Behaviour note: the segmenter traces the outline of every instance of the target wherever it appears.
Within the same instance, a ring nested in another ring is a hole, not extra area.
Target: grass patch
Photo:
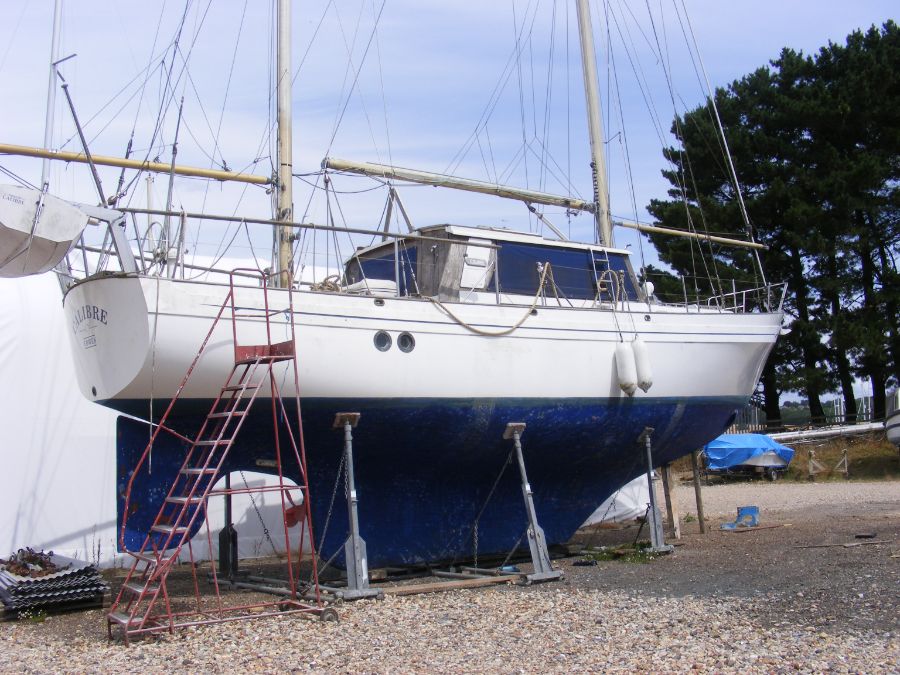
[[[583,556],[585,560],[604,561],[608,561],[613,560],[628,563],[647,564],[660,556],[650,551],[651,545],[649,541],[640,541],[632,544],[624,544],[613,547],[602,547],[598,549],[584,552]]]
[[[804,481],[808,480],[808,454],[810,449],[814,451],[816,461],[823,465],[827,470],[815,476],[815,481],[844,480],[843,470],[834,471],[834,467],[839,463],[846,448],[848,456],[850,480],[900,480],[900,453],[896,447],[887,441],[883,434],[874,434],[855,437],[844,437],[816,443],[796,444],[790,445],[796,452],[784,479]]]
[[[826,467],[826,471],[816,475],[815,481],[844,480],[843,470],[833,471],[835,467],[841,459],[843,450],[848,450],[850,480],[900,480],[900,454],[896,446],[887,441],[883,432],[838,438],[810,443],[784,443],[795,450],[795,455],[783,476],[785,480],[808,481],[808,450],[814,450],[816,461]],[[690,480],[691,472],[690,455],[678,459],[672,463],[673,472],[684,480]],[[737,477],[728,477],[728,481],[745,480]],[[761,476],[751,480],[766,480]]]
[[[47,617],[47,612],[42,609],[32,609],[30,610],[23,610],[18,615],[18,620],[38,624],[43,623]]]

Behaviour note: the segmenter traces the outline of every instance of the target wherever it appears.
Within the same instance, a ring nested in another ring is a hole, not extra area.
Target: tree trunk
[[[766,430],[773,431],[782,427],[780,411],[780,393],[777,386],[776,364],[775,349],[770,353],[763,370],[761,380],[763,386],[764,410],[766,417]]]
[[[818,364],[817,359],[817,353],[821,348],[817,334],[809,335],[811,326],[808,299],[808,286],[804,273],[801,254],[796,247],[790,246],[791,287],[795,289],[797,317],[804,332],[804,337],[800,342],[803,357],[805,392],[807,396],[812,423],[822,423],[826,421],[824,410],[820,398],[821,390],[817,381]]]
[[[900,288],[900,276],[894,267],[893,260],[888,254],[884,241],[880,241],[878,247],[879,263],[880,261],[882,287],[888,289],[885,295],[885,313],[888,324],[888,334],[887,349],[891,366],[889,373],[900,385],[900,307],[898,307],[898,288]]]
[[[844,424],[855,424],[857,420],[857,407],[853,387],[854,381],[848,356],[849,342],[847,338],[846,324],[838,290],[834,287],[830,287],[827,293],[827,299],[831,308],[832,324],[832,358],[837,371],[844,402]],[[831,256],[828,263],[829,273],[832,279],[837,279],[838,272],[836,258]]]
[[[858,254],[860,259],[863,295],[863,308],[865,324],[869,331],[876,331],[882,335],[887,332],[879,312],[879,294],[875,287],[876,266],[874,256],[876,247],[872,245],[870,225],[876,221],[870,213],[866,223],[865,214],[857,212],[860,233]],[[871,380],[873,393],[872,420],[884,419],[886,410],[886,398],[885,394],[887,355],[883,337],[869,341],[863,341],[863,356],[862,360],[863,371]]]

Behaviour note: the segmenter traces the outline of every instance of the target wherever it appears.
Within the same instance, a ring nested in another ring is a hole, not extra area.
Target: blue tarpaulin
[[[706,445],[704,449],[707,459],[707,468],[713,470],[724,470],[745,464],[752,458],[772,451],[784,462],[785,466],[789,464],[794,454],[793,450],[778,443],[766,435],[758,434],[723,434]]]

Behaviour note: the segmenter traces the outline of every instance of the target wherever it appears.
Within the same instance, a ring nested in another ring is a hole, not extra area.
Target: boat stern
[[[146,303],[140,280],[136,277],[121,275],[109,275],[104,277],[90,278],[70,288],[64,298],[64,310],[68,325],[68,334],[80,390],[88,400],[100,402],[111,399],[128,386],[140,372],[148,356],[149,344],[149,323]]]

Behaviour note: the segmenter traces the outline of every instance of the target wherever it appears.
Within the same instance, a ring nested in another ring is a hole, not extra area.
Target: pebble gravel
[[[341,607],[341,622],[327,623],[288,616],[192,629],[159,639],[144,640],[127,648],[119,644],[108,645],[92,637],[68,643],[46,639],[38,626],[19,623],[3,630],[3,672],[159,672],[166,670],[197,672],[498,672],[665,672],[697,670],[723,672],[896,672],[900,664],[900,644],[896,635],[885,633],[830,635],[799,625],[764,628],[747,619],[745,602],[695,599],[649,599],[624,593],[571,590],[562,586],[549,592],[533,593],[516,589],[493,589],[363,601]]]
[[[325,672],[330,673],[575,673],[579,672],[854,673],[900,673],[900,556],[894,555],[900,542],[900,483],[751,484],[703,488],[708,512],[734,513],[735,503],[758,503],[767,509],[788,511],[794,526],[743,535],[691,535],[672,556],[645,565],[608,562],[596,567],[574,567],[572,558],[556,562],[567,572],[564,581],[526,587],[504,586],[338,604],[340,622],[332,623],[291,615],[199,627],[137,641],[130,646],[106,640],[104,616],[100,610],[46,618],[45,622],[15,621],[0,623],[0,673]],[[836,541],[850,540],[863,527],[893,541],[893,545],[850,548],[803,548],[827,535]],[[817,505],[831,506],[824,517]],[[748,576],[751,560],[760,562]]]

